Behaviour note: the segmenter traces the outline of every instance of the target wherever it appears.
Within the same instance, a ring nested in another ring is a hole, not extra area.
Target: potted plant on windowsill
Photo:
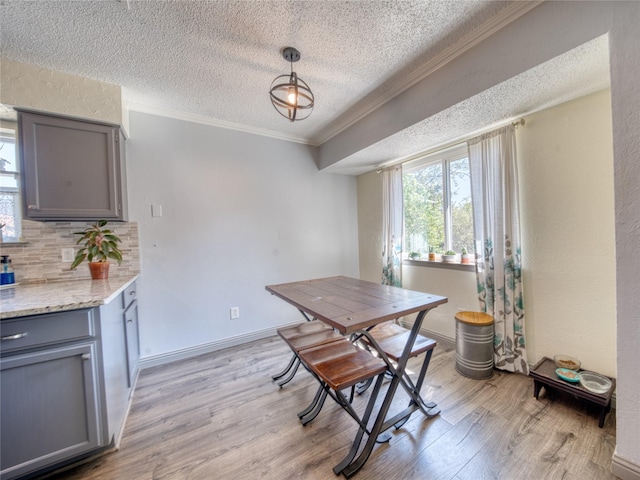
[[[434,261],[436,260],[436,256],[433,245],[432,247],[431,245],[429,248],[428,260],[430,261]]]
[[[462,247],[461,254],[461,263],[464,264],[469,264],[470,262],[469,256],[466,247]]]
[[[113,231],[104,227],[109,223],[105,220],[101,220],[82,231],[73,233],[81,236],[76,243],[76,246],[84,242],[84,246],[78,251],[70,268],[72,271],[86,259],[88,262],[92,279],[104,279],[108,278],[109,268],[109,259],[116,260],[119,266],[122,261],[122,253],[118,247],[121,239],[113,233]]]
[[[451,250],[447,250],[442,256],[442,261],[446,263],[451,263],[455,262],[456,258],[456,252]]]

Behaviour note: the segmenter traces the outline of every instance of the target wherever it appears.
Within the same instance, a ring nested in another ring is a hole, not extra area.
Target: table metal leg
[[[364,448],[355,460],[351,461],[343,469],[338,469],[344,462],[334,468],[335,473],[343,473],[346,478],[349,478],[359,471],[369,458],[378,437],[384,430],[392,425],[385,420],[399,384],[403,383],[403,378],[405,374],[406,365],[426,313],[430,310],[423,310],[418,315],[411,330],[402,355],[395,368],[383,352],[379,349],[378,350],[385,361],[390,366],[394,376],[389,385],[387,392],[376,417],[375,421]],[[375,347],[378,344],[371,338]]]
[[[412,399],[407,409],[403,412],[395,417],[394,422],[390,421],[385,424],[383,430],[388,428],[393,424],[407,416],[411,415],[416,409],[420,409],[424,415],[430,418],[440,413],[435,402],[425,402],[422,398],[420,392],[429,365],[433,350],[428,350],[425,355],[417,381],[415,385],[403,367],[402,373],[397,365],[396,367],[382,350],[374,337],[367,332],[362,333],[367,337],[369,344],[378,352],[380,356],[387,364],[388,372],[392,378],[396,376],[400,377],[400,383]],[[361,389],[359,388],[358,392],[366,390],[366,388]]]
[[[365,432],[369,434],[368,443],[373,439],[373,443],[375,444],[376,436],[366,430],[369,420],[384,378],[384,374],[380,374],[377,378],[376,382],[362,419],[361,418],[360,426],[350,450],[345,458],[337,465],[333,469],[334,473],[337,475],[341,473],[353,460],[359,448]]]

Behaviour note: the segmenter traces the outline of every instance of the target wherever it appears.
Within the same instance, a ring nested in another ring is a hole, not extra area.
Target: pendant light
[[[300,54],[298,50],[292,47],[288,47],[283,50],[282,54],[285,59],[290,62],[291,70],[289,75],[281,75],[275,78],[271,84],[270,95],[271,101],[277,112],[292,122],[306,119],[312,112],[314,105],[314,96],[308,84],[301,79],[293,70],[293,63],[300,59]]]

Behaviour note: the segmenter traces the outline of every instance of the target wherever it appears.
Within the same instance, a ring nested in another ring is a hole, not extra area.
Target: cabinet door
[[[135,382],[135,379],[138,372],[138,363],[140,354],[139,349],[138,326],[138,318],[137,301],[133,301],[127,308],[124,314],[124,318],[127,352],[127,363],[129,387],[131,388]]]
[[[2,358],[0,362],[1,399],[0,422],[0,460],[2,479],[10,479],[79,455],[104,445],[96,382],[97,374],[96,343],[90,343],[49,349],[32,353]]]
[[[20,153],[23,171],[24,217],[35,220],[92,220],[105,219],[126,220],[123,199],[124,171],[121,162],[121,136],[118,128],[114,126],[28,112],[19,112],[19,125]]]

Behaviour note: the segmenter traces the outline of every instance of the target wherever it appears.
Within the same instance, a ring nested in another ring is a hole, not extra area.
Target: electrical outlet
[[[230,310],[230,319],[238,319],[240,315],[239,308],[240,307],[231,307]]]
[[[73,262],[75,254],[75,252],[73,248],[63,248],[62,251],[62,261],[65,262]]]

